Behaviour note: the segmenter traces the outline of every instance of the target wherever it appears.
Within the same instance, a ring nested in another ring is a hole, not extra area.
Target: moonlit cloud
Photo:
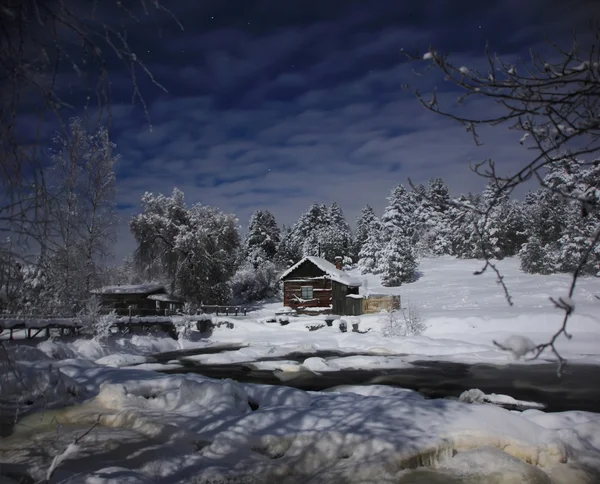
[[[414,72],[427,64],[408,64],[401,49],[425,51],[431,44],[450,53],[459,64],[482,65],[485,42],[489,40],[494,50],[513,60],[527,53],[528,46],[541,44],[544,34],[567,40],[574,25],[583,25],[587,3],[581,0],[579,9],[564,2],[523,1],[463,2],[380,2],[377,9],[365,2],[320,2],[309,0],[284,2],[231,0],[226,10],[221,2],[183,2],[176,14],[187,29],[181,34],[164,20],[153,32],[142,25],[133,28],[132,42],[147,54],[145,61],[169,93],[147,89],[152,132],[139,111],[127,104],[126,78],[117,79],[114,137],[122,158],[118,174],[118,200],[122,217],[118,253],[122,256],[134,247],[126,225],[145,191],[169,193],[176,187],[184,191],[188,202],[208,204],[236,214],[244,225],[255,208],[266,208],[274,212],[280,223],[292,224],[313,201],[339,202],[351,222],[366,203],[381,212],[392,187],[410,178],[422,184],[432,177],[443,176],[454,194],[481,189],[485,182],[469,171],[469,163],[494,158],[502,169],[508,172],[531,155],[518,144],[519,134],[502,128],[483,130],[481,147],[477,147],[462,126],[424,110],[406,84],[425,93],[440,87],[442,98],[452,105],[458,93],[435,71],[419,77]],[[473,100],[456,109],[466,113],[498,109],[483,100]]]

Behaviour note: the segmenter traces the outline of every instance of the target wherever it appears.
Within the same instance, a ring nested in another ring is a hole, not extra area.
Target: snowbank
[[[228,380],[216,381],[194,375],[161,376],[151,372],[106,368],[70,369],[71,375],[81,382],[104,381],[96,397],[84,404],[53,412],[44,423],[34,416],[24,419],[23,426],[32,432],[37,424],[40,436],[51,421],[85,428],[99,421],[104,433],[128,431],[144,435],[154,450],[146,456],[152,461],[141,463],[128,478],[167,480],[176,475],[203,476],[198,482],[210,482],[211,477],[229,483],[253,475],[251,482],[299,482],[307,479],[311,482],[397,482],[415,468],[427,468],[429,472],[461,475],[472,465],[471,473],[484,476],[503,471],[524,476],[520,482],[545,482],[527,479],[557,473],[572,478],[580,450],[585,448],[585,463],[600,465],[600,415],[571,412],[548,416],[536,410],[520,414],[490,405],[471,405],[451,400],[426,400],[414,392],[378,386],[361,387],[343,386],[324,393],[312,393],[290,388],[261,385],[245,385]],[[85,475],[97,476],[113,466],[97,455],[95,462],[86,464]],[[78,469],[79,457],[63,461],[59,468],[64,478],[69,478],[69,468]],[[45,459],[36,457],[31,465],[41,473]],[[81,449],[98,441],[91,437],[79,443]],[[173,449],[177,449],[177,466],[173,465]],[[21,438],[18,431],[11,439],[17,442]]]
[[[26,346],[17,346],[6,349],[0,357],[0,387],[1,391],[0,406],[0,436],[18,420],[25,415],[44,409],[49,409],[73,404],[79,401],[83,391],[77,382],[63,373],[48,360],[45,354],[38,349]]]

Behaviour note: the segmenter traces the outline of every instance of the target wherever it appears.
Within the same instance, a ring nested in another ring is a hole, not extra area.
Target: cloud
[[[170,193],[175,186],[185,192],[188,203],[203,203],[236,213],[244,225],[255,208],[266,208],[274,212],[280,223],[292,224],[313,201],[339,202],[351,221],[367,203],[381,213],[391,188],[410,177],[417,184],[440,175],[455,194],[480,189],[486,182],[469,171],[469,163],[494,158],[501,170],[512,171],[532,155],[518,143],[518,134],[502,127],[482,130],[483,146],[477,147],[461,125],[426,111],[405,84],[426,93],[439,86],[441,100],[464,114],[490,113],[499,108],[484,100],[471,99],[462,106],[456,106],[457,89],[433,71],[421,77],[414,72],[426,63],[407,64],[400,48],[425,50],[431,43],[450,52],[458,65],[485,65],[484,44],[488,37],[512,62],[547,28],[564,38],[569,18],[580,22],[581,14],[568,13],[562,6],[537,13],[543,2],[472,2],[470,9],[439,0],[423,5],[413,2],[389,2],[376,9],[349,0],[341,10],[339,2],[256,2],[256,11],[232,0],[240,8],[225,12],[219,2],[205,2],[202,7],[181,6],[186,19],[196,14],[198,26],[170,39],[153,38],[148,41],[149,65],[171,92],[148,98],[152,132],[136,113],[137,123],[125,118],[125,104],[120,105],[113,130],[122,160],[119,170],[119,202],[124,220],[121,230],[120,255],[134,246],[126,230],[126,219],[138,210],[140,197],[146,191]]]

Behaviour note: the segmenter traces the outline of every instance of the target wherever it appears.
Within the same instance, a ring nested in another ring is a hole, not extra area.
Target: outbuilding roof
[[[149,294],[160,292],[165,292],[164,286],[160,284],[155,284],[149,283],[151,284],[123,285],[106,286],[90,291],[94,294],[134,294],[138,295]]]
[[[172,295],[166,294],[152,294],[147,297],[148,300],[153,300],[163,302],[184,303],[182,299]]]

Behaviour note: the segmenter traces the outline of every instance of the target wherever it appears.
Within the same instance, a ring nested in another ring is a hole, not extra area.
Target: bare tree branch
[[[414,93],[425,109],[462,124],[473,137],[475,144],[482,145],[478,129],[483,126],[504,127],[521,133],[518,142],[526,149],[532,151],[532,158],[510,175],[500,175],[492,159],[482,161],[471,166],[472,171],[489,180],[497,187],[497,193],[489,207],[476,211],[467,206],[457,207],[477,214],[482,223],[474,222],[474,230],[479,238],[485,266],[474,274],[482,274],[488,269],[494,272],[509,304],[513,301],[502,276],[486,251],[486,221],[495,202],[529,180],[537,179],[541,186],[565,199],[580,203],[582,216],[600,211],[600,174],[598,156],[600,143],[600,23],[592,22],[590,35],[581,40],[574,36],[569,49],[564,49],[547,39],[548,53],[544,55],[530,50],[528,58],[509,63],[492,53],[488,44],[485,49],[487,65],[481,71],[473,67],[453,64],[448,55],[431,48],[423,56],[405,53],[409,61],[416,63],[428,62],[420,75],[433,70],[441,71],[445,79],[461,89],[458,101],[460,105],[471,99],[487,99],[499,107],[499,111],[482,110],[483,115],[466,115],[451,106],[445,106],[436,89],[427,97],[415,88]],[[598,246],[600,229],[596,229],[572,274],[572,282],[566,297],[551,299],[556,308],[564,312],[562,324],[550,341],[536,346],[532,359],[537,358],[549,348],[558,360],[558,374],[562,372],[566,361],[556,349],[557,339],[562,336],[569,338],[568,321],[574,310],[572,299],[577,281]],[[569,167],[592,167],[585,180],[579,180],[579,186],[567,179],[546,180],[546,173],[562,163],[565,167],[565,173],[569,174]]]

